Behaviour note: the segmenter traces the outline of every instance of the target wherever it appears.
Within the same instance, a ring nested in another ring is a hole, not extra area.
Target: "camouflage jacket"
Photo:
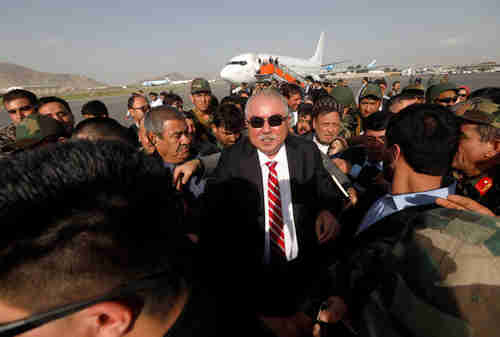
[[[470,198],[478,202],[492,211],[495,215],[500,215],[500,175],[497,168],[494,169],[491,174],[485,174],[478,177],[461,179],[458,181],[456,193]]]
[[[434,205],[428,205],[408,208],[384,218],[356,237],[340,262],[330,268],[334,288],[337,294],[345,299],[353,316],[353,321],[363,336],[497,336],[500,329],[500,219],[466,211],[460,211],[441,208]]]
[[[362,130],[361,127],[361,118],[359,112],[356,110],[351,109],[348,114],[344,115],[341,122],[342,126],[341,132],[343,137],[347,139],[354,136],[359,136]]]
[[[7,157],[10,152],[12,152],[12,147],[9,145],[12,145],[16,140],[16,125],[13,123],[10,124],[4,127],[0,128],[0,159],[3,158]]]

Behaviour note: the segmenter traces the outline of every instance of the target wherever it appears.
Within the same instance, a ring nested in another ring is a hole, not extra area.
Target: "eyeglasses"
[[[141,107],[134,108],[134,107],[131,109],[138,110],[139,110],[143,112],[144,113],[148,111],[149,111],[150,107],[147,103],[146,105],[145,105]]]
[[[52,309],[42,313],[35,314],[26,318],[7,323],[0,324],[0,337],[14,336],[39,327],[50,322],[67,316],[85,309],[101,302],[122,300],[131,306],[134,310],[134,319],[138,317],[143,308],[144,302],[137,293],[141,290],[158,288],[164,285],[163,279],[171,276],[171,273],[163,272],[147,276],[118,287],[106,294],[95,298],[65,305]]]
[[[457,101],[458,100],[458,96],[454,96],[452,97],[448,97],[440,99],[437,99],[438,102],[443,103],[452,103]]]
[[[459,97],[467,97],[467,94],[458,94]]]
[[[16,109],[7,110],[8,113],[10,114],[14,114],[18,112],[26,112],[32,109],[34,107],[31,105],[25,105],[27,106],[23,106]]]
[[[253,117],[249,119],[249,123],[252,128],[262,128],[264,125],[266,120],[268,121],[269,126],[274,127],[280,126],[283,122],[284,121],[284,117],[283,116],[279,114],[275,114],[266,119],[259,117]]]

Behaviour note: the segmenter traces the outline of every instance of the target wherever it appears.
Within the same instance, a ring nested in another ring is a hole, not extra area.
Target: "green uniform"
[[[330,268],[334,292],[329,292],[345,299],[351,313],[354,324],[361,336],[396,336],[455,337],[466,336],[491,337],[499,335],[500,327],[500,219],[471,212],[441,208],[434,205],[427,205],[408,208],[382,219],[357,236],[339,263]]]
[[[497,168],[490,174],[484,174],[480,176],[471,178],[465,178],[459,181],[457,185],[457,194],[470,198],[478,202],[489,209],[497,215],[500,215],[500,175]]]
[[[0,158],[3,158],[8,156],[8,154],[12,152],[12,146],[11,146],[16,140],[16,125],[13,123],[10,124],[0,129]]]

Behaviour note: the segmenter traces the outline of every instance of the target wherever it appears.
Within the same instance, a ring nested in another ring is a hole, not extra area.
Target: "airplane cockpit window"
[[[247,61],[231,61],[233,62],[229,62],[228,65],[240,65],[244,66],[247,65]]]

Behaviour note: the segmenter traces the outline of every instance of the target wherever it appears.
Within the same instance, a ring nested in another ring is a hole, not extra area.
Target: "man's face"
[[[136,96],[133,103],[132,107],[129,111],[132,116],[133,117],[135,122],[139,124],[142,119],[144,118],[144,114],[151,109],[148,103],[144,97],[140,96]]]
[[[302,101],[301,95],[298,93],[290,96],[290,97],[288,100],[288,105],[291,111],[297,111],[298,107]]]
[[[192,138],[188,131],[188,126],[184,120],[167,120],[165,122],[162,137],[155,137],[156,139],[155,147],[165,162],[172,163],[180,163],[185,161],[190,156],[190,147]]]
[[[302,135],[311,131],[312,127],[312,119],[311,115],[299,115],[297,123],[297,133],[300,135]]]
[[[157,97],[158,96],[153,95],[149,95],[151,101],[156,101]]]
[[[455,91],[453,90],[443,91],[435,100],[435,103],[446,107],[450,107],[455,105],[456,104],[457,104],[458,97]]]
[[[39,114],[48,116],[56,120],[61,122],[65,127],[68,132],[72,132],[74,124],[74,118],[73,114],[66,109],[61,103],[55,102],[51,102],[41,106],[38,110]]]
[[[381,105],[381,101],[382,100],[369,97],[366,97],[360,100],[359,109],[362,117],[365,118],[374,113],[378,111]]]
[[[457,152],[455,155],[452,166],[456,169],[461,171],[468,176],[474,176],[481,173],[481,166],[488,160],[485,154],[493,149],[493,144],[490,142],[481,142],[479,133],[477,128],[478,126],[474,124],[463,124],[461,127],[461,135]]]
[[[381,89],[383,94],[385,94],[386,90],[387,90],[387,86],[385,84],[381,84],[379,85]]]
[[[181,101],[174,101],[172,105],[173,106],[179,110],[179,111],[183,111],[183,102]]]
[[[211,99],[211,94],[207,92],[201,92],[199,93],[195,93],[190,96],[193,104],[199,111],[203,112],[207,112],[209,108]]]
[[[467,91],[464,89],[460,89],[458,92],[458,99],[457,103],[464,102],[466,101],[467,97]]]
[[[399,92],[401,87],[400,83],[395,83],[393,87],[394,90],[398,92]]]
[[[373,130],[366,130],[365,135],[367,138],[365,145],[367,151],[368,159],[371,161],[382,161],[383,159],[385,148],[385,138],[386,130],[377,131]]]
[[[275,156],[284,142],[288,134],[289,126],[288,119],[286,115],[286,111],[280,99],[272,97],[260,96],[254,100],[249,108],[247,117],[249,121],[248,136],[251,143],[259,150],[271,158]],[[270,126],[269,121],[269,117],[279,115],[283,120],[281,124],[277,126]],[[256,128],[251,125],[251,120],[255,117],[265,119],[263,126]]]
[[[324,114],[319,114],[313,121],[313,126],[315,130],[318,141],[322,144],[327,145],[331,144],[338,135],[340,131],[341,125],[340,117],[338,112],[331,112]]]
[[[214,125],[212,125],[212,130],[218,142],[225,148],[235,144],[239,139],[241,135],[241,132],[239,131],[234,132],[226,129],[223,125],[217,127]]]
[[[15,125],[19,124],[24,118],[30,115],[35,111],[34,107],[27,98],[19,98],[10,101],[4,104],[5,110],[8,112],[9,116]]]

